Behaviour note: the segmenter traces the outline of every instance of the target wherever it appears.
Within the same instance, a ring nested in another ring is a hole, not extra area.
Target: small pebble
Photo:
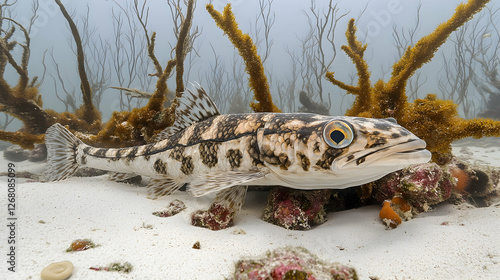
[[[197,243],[196,241],[192,247],[194,249],[201,249],[201,246],[199,241],[197,241]]]

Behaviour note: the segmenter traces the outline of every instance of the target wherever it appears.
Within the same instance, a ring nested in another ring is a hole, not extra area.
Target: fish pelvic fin
[[[47,164],[45,172],[46,180],[49,181],[57,181],[65,179],[75,173],[79,166],[77,158],[77,153],[79,145],[84,145],[82,141],[79,139],[63,126],[58,123],[56,123],[48,128],[45,134],[45,142],[47,149]]]
[[[161,179],[151,179],[151,180],[147,187],[148,189],[148,198],[155,199],[160,198],[158,197],[166,196],[171,194],[180,188],[185,184],[184,182],[168,178],[163,178]]]
[[[220,190],[222,191],[217,192],[213,205],[215,204],[219,204],[231,210],[234,214],[234,215],[238,214],[241,209],[244,202],[248,187],[249,186],[236,186],[231,188]]]

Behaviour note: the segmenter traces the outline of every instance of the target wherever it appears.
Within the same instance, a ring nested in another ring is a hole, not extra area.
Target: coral
[[[170,217],[175,215],[186,209],[186,208],[185,204],[181,201],[177,199],[170,203],[166,210],[155,212],[153,212],[153,215],[160,217]]]
[[[199,210],[193,213],[191,217],[191,224],[195,226],[206,228],[213,230],[220,230],[229,227],[233,224],[233,220],[235,213],[230,209],[219,203],[213,203],[210,208],[206,211]]]
[[[258,280],[265,279],[280,280],[284,279],[288,280],[297,279],[311,280],[318,279],[337,279],[339,280],[358,279],[355,269],[338,263],[327,263],[320,260],[304,248],[298,247],[287,247],[277,249],[267,253],[265,257],[258,259],[244,259],[237,262],[233,276],[229,278],[234,280],[239,279]]]
[[[61,262],[53,263],[49,265],[42,270],[40,275],[42,280],[63,280],[68,279],[71,275],[73,271],[73,264],[69,261],[63,261]]]
[[[335,79],[333,72],[327,72],[326,78],[334,84],[352,94],[357,95],[354,104],[345,115],[381,118],[392,117],[396,118],[399,123],[427,142],[428,148],[433,154],[433,160],[440,163],[445,163],[451,159],[451,149],[450,144],[455,140],[471,136],[477,138],[488,136],[500,136],[500,121],[495,121],[488,119],[480,119],[464,120],[458,116],[457,105],[451,101],[437,100],[435,95],[429,95],[424,99],[418,99],[413,103],[408,103],[405,89],[408,79],[424,64],[430,61],[438,49],[446,40],[451,33],[461,26],[485,6],[488,0],[470,0],[465,4],[460,4],[451,18],[437,27],[432,33],[422,38],[413,46],[408,48],[399,61],[393,65],[392,77],[386,82],[379,80],[375,84],[371,84],[368,66],[363,56],[367,46],[357,40],[354,19],[350,20],[346,34],[348,45],[342,46],[342,50],[350,57],[356,67],[358,75],[358,86],[348,85]]]
[[[238,50],[240,55],[244,60],[247,72],[249,75],[249,86],[254,92],[256,103],[251,103],[250,105],[255,112],[280,112],[277,106],[273,103],[267,79],[264,73],[264,68],[260,57],[257,52],[257,49],[249,35],[242,32],[239,28],[231,9],[231,5],[227,4],[222,13],[215,10],[212,4],[208,4],[206,8],[220,29],[223,30],[233,44]]]
[[[80,239],[73,241],[69,248],[65,250],[67,251],[65,252],[83,251],[86,250],[93,248],[97,247],[96,246],[91,240],[87,239]]]
[[[401,196],[411,205],[413,213],[423,212],[428,210],[431,206],[446,200],[451,196],[453,188],[455,184],[455,180],[448,171],[446,167],[441,167],[434,163],[427,163],[408,167],[402,170],[390,174],[375,182],[371,183],[374,187],[373,196],[380,202],[387,200],[391,200],[396,196]]]
[[[133,267],[129,262],[120,263],[118,262],[114,262],[116,263],[112,263],[107,266],[103,267],[92,267],[88,268],[91,270],[98,271],[121,272],[128,273],[132,271]]]
[[[326,220],[326,212],[324,206],[329,200],[332,190],[326,190],[302,191],[285,188],[277,188],[272,190],[269,196],[268,201],[263,213],[262,218],[264,221],[278,225],[287,229],[300,230],[308,230],[314,225],[323,224]]]

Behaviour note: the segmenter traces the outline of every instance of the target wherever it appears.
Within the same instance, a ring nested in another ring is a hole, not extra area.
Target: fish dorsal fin
[[[179,104],[175,113],[175,121],[173,125],[160,132],[155,139],[157,141],[168,139],[172,135],[188,127],[193,124],[215,116],[220,115],[219,111],[204,89],[198,85],[193,85],[193,89],[187,89],[178,100]]]

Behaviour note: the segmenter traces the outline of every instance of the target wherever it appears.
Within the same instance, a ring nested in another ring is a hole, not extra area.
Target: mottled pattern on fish
[[[48,180],[60,180],[68,177],[81,165],[127,174],[113,176],[123,178],[136,174],[151,177],[150,192],[153,197],[167,195],[188,183],[189,190],[195,197],[218,191],[217,200],[238,211],[242,203],[246,190],[245,185],[279,185],[299,189],[345,188],[369,182],[414,163],[428,162],[431,154],[424,149],[425,143],[403,127],[397,125],[394,119],[370,119],[366,118],[293,113],[261,113],[221,115],[201,87],[185,92],[176,113],[176,123],[159,135],[158,142],[147,145],[119,149],[95,148],[84,144],[58,123],[47,130],[46,139],[48,150]]]

